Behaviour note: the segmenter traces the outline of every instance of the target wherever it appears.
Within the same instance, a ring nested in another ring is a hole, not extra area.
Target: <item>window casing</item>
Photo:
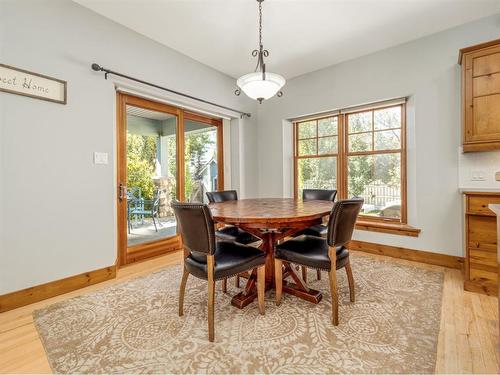
[[[339,200],[354,196],[361,196],[366,199],[359,219],[365,221],[407,224],[406,179],[406,150],[405,127],[406,109],[404,101],[396,104],[376,104],[352,111],[341,111],[334,115],[294,122],[294,165],[295,197],[301,197],[303,188],[337,189]]]

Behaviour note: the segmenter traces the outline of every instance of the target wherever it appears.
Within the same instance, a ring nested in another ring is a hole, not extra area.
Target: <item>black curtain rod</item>
[[[95,71],[101,71],[105,72],[105,80],[109,74],[110,74],[124,78],[143,84],[159,89],[178,95],[188,98],[211,105],[228,110],[238,113],[242,116],[252,117],[250,113],[243,112],[232,108],[221,105],[199,98],[170,89],[139,79],[122,74],[102,67],[96,63],[92,63],[91,68]]]

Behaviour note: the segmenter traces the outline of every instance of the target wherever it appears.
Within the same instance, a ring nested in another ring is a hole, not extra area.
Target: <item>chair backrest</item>
[[[228,191],[207,192],[206,193],[207,196],[210,203],[217,203],[227,201],[238,200],[237,191],[235,190],[226,190]]]
[[[140,187],[128,187],[126,192],[127,200],[141,199],[142,197],[142,192]]]
[[[215,250],[215,232],[214,223],[211,212],[206,204],[196,203],[189,203],[174,201],[171,204],[177,220],[177,225],[182,238],[184,247],[197,258],[201,255],[214,254]]]
[[[334,247],[343,246],[351,240],[356,220],[364,202],[363,198],[356,197],[351,199],[341,200],[335,202],[329,217],[328,226],[327,241],[329,246]]]
[[[308,200],[317,200],[334,201],[337,193],[337,190],[333,189],[332,190],[320,189],[303,189],[302,196],[303,201]]]

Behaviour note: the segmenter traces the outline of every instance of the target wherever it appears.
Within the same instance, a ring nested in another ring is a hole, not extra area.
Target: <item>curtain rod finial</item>
[[[93,63],[91,66],[91,67],[94,71],[98,71],[102,70],[102,67],[96,63]]]

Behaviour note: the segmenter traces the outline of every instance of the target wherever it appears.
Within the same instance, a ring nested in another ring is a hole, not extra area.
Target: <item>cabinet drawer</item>
[[[500,73],[494,73],[496,74],[487,75],[473,78],[473,97],[481,96],[486,95],[496,94],[500,93]]]
[[[488,207],[489,204],[500,204],[500,196],[468,196],[468,206],[467,211],[473,213],[492,215],[494,214]]]
[[[473,59],[473,76],[495,73],[500,72],[500,53],[493,53],[485,56],[477,57]]]

